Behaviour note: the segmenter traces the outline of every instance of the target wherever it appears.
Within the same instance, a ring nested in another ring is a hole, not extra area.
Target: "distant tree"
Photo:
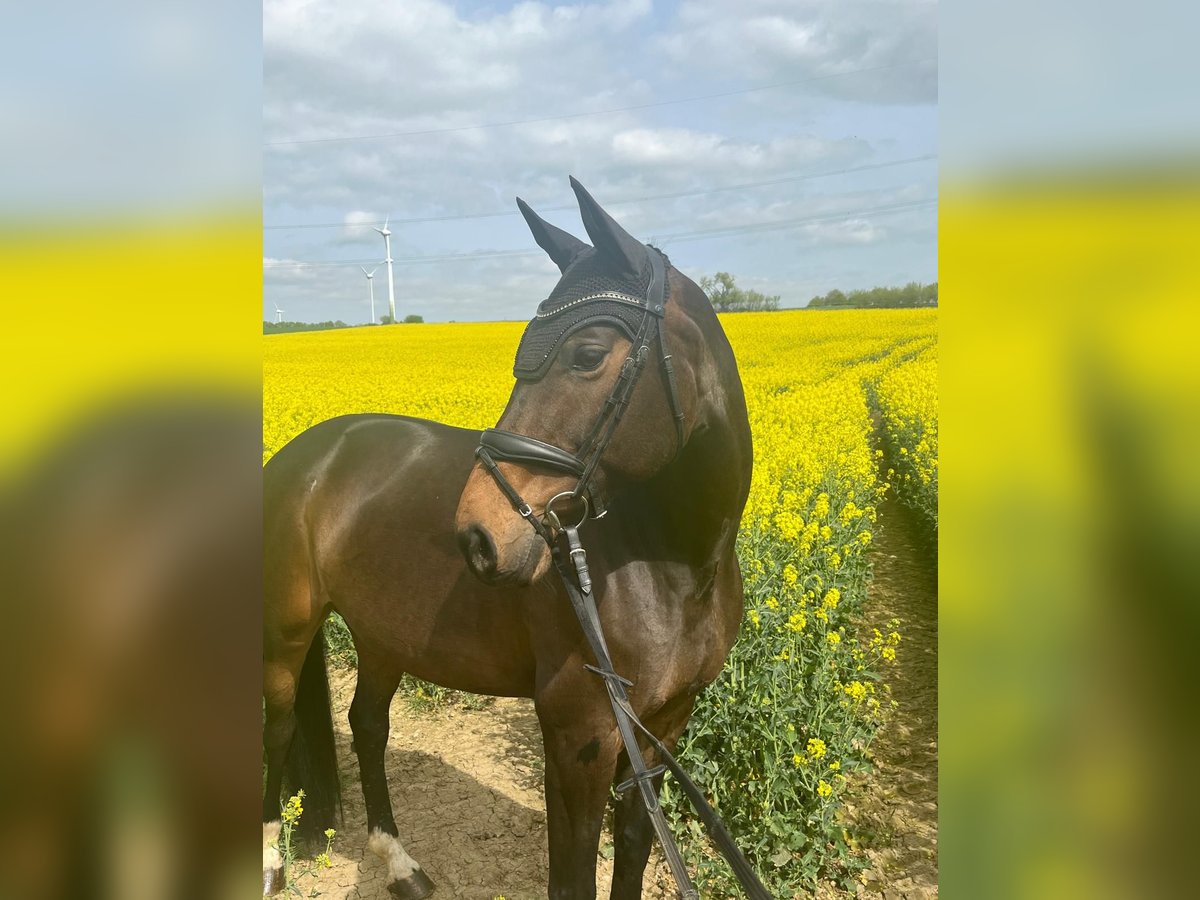
[[[848,304],[847,298],[840,290],[834,289],[829,292],[824,299],[827,305],[834,306],[843,306]]]
[[[708,296],[714,308],[719,312],[756,311],[772,311],[778,309],[780,296],[768,296],[756,291],[737,287],[733,276],[726,272],[718,272],[713,276],[705,276],[700,279],[699,285]]]
[[[380,324],[386,325],[393,324],[395,320],[390,314],[383,314],[380,318]]]
[[[408,324],[424,323],[424,319],[421,315],[413,314],[409,314],[404,318],[403,323]]]

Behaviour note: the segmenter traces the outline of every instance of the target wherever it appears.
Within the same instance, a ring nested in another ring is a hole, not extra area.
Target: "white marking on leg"
[[[389,872],[389,882],[403,881],[411,878],[416,871],[420,869],[420,865],[408,855],[397,838],[377,828],[372,830],[368,840],[368,848],[387,864]]]
[[[275,821],[263,824],[263,872],[272,872],[279,869],[283,866],[283,858],[277,844],[281,833],[281,820]]]

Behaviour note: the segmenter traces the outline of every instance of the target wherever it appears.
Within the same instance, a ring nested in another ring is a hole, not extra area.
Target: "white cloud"
[[[680,66],[689,66],[701,58],[715,71],[782,81],[816,79],[808,88],[832,97],[877,103],[936,103],[937,7],[935,0],[855,0],[851,2],[830,2],[819,0],[743,0],[735,5],[721,0],[683,0],[677,12],[677,27],[662,38],[661,45],[668,56]],[[859,70],[878,70],[853,74]]]
[[[869,149],[864,142],[851,140],[829,141],[810,136],[798,136],[759,142],[740,140],[713,133],[703,133],[681,128],[667,129],[634,128],[617,133],[612,137],[612,155],[614,160],[637,166],[686,166],[706,172],[738,172],[744,176],[757,175],[829,161],[844,161],[867,154]]]
[[[406,0],[402,3],[369,0],[351,5],[318,0],[310,3],[267,3],[264,8],[265,129],[269,140],[292,140],[457,127],[489,120],[533,117],[553,103],[560,111],[605,98],[612,84],[588,85],[589,73],[608,73],[602,40],[618,35],[645,17],[651,5],[643,0],[565,7],[522,2],[506,12],[465,17],[450,4],[431,0]]]
[[[374,237],[373,229],[377,223],[383,222],[386,217],[372,212],[361,210],[355,210],[346,213],[343,220],[343,227],[341,231],[341,236],[344,240],[357,242]]]
[[[815,243],[858,244],[869,244],[884,239],[888,233],[884,227],[864,219],[851,219],[838,222],[815,222],[804,226],[804,234]]]
[[[535,2],[467,8],[444,0],[370,0],[349,4],[325,0],[271,0],[264,8],[264,135],[267,142],[404,133],[376,139],[268,146],[264,158],[264,217],[269,224],[330,223],[327,229],[269,230],[265,252],[276,260],[378,259],[384,247],[368,225],[391,215],[395,258],[524,251],[533,247],[519,216],[413,223],[403,220],[513,211],[518,194],[556,223],[582,236],[577,214],[552,209],[574,200],[565,179],[572,173],[640,238],[830,214],[850,214],[873,205],[934,196],[937,181],[931,166],[803,181],[796,174],[835,171],[933,149],[932,117],[897,113],[936,97],[935,70],[909,65],[866,76],[827,79],[802,87],[659,105],[662,101],[738,90],[868,67],[912,62],[937,55],[934,6],[917,0],[860,4],[752,0],[742,5],[684,0],[676,12],[651,12],[650,0],[617,0],[569,5]],[[720,259],[717,268],[775,283],[836,282],[836,270],[925,273],[935,250],[927,213],[878,221],[869,216],[775,233],[686,244],[680,259]],[[542,257],[505,256],[396,266],[400,308],[436,319],[525,318],[553,284],[556,269]],[[366,320],[366,289],[354,265],[303,269],[283,266],[264,269],[264,282],[299,318]],[[763,246],[822,248],[830,255],[803,263],[823,269],[817,277],[797,273],[789,254],[758,252]],[[892,247],[914,233],[924,234],[925,257],[897,262]],[[772,181],[762,187],[706,193],[715,188]]]

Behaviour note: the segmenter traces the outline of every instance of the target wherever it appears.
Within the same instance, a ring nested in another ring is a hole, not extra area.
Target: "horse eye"
[[[597,369],[608,354],[607,348],[591,345],[586,345],[575,349],[571,369],[578,371],[591,371]]]

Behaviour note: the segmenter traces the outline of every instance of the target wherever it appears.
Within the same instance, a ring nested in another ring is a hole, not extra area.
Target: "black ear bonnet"
[[[558,349],[564,340],[582,327],[599,324],[615,326],[632,341],[636,336],[646,312],[653,273],[649,254],[659,252],[647,247],[647,255],[640,272],[635,275],[617,270],[594,249],[580,254],[567,270],[548,298],[542,302],[524,332],[517,350],[513,373],[518,380],[539,380],[549,370]],[[660,318],[663,314],[662,301],[665,291],[661,291],[649,311]]]

